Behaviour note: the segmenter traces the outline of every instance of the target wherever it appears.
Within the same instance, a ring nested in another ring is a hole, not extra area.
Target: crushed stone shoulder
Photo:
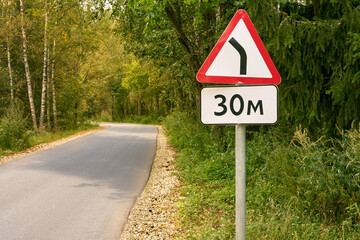
[[[181,236],[182,230],[177,218],[178,214],[176,205],[175,205],[180,196],[179,189],[181,185],[180,181],[176,175],[177,171],[173,163],[175,154],[175,152],[168,142],[164,132],[163,128],[158,126],[157,150],[150,176],[149,180],[143,192],[136,202],[123,229],[120,240],[158,239],[174,239]]]

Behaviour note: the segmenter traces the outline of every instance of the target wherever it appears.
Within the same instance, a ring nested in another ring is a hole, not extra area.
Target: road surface
[[[28,239],[45,240],[73,240],[85,240],[119,239],[124,224],[137,196],[141,194],[148,178],[156,151],[157,127],[125,124],[108,124],[110,127],[45,151],[0,166],[0,239],[13,240],[24,240]]]

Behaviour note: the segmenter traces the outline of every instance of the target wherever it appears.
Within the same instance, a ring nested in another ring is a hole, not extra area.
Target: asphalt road
[[[150,126],[123,124],[109,124],[110,127],[45,151],[0,166],[0,239],[13,240],[54,240],[58,239],[65,240],[86,240],[119,239],[121,231],[133,204],[137,197],[142,191],[148,179],[156,150],[156,143],[157,131],[156,127]]]

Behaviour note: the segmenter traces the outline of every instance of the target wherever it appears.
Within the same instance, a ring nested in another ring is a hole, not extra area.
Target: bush
[[[120,120],[120,122],[129,123],[143,124],[147,124],[158,125],[161,120],[163,118],[155,115],[146,115],[140,116],[134,115],[130,115],[125,118]]]
[[[360,223],[360,212],[358,206],[360,199],[360,137],[359,130],[354,128],[342,133],[342,138],[337,140],[321,138],[316,141],[311,141],[306,131],[298,127],[291,142],[274,139],[271,131],[267,134],[258,134],[247,144],[247,169],[248,223],[251,227],[248,235],[254,238],[259,238],[265,235],[280,239],[298,238],[303,239],[315,239],[319,238],[330,239],[345,237],[345,239],[358,239],[360,235],[359,229]]]
[[[111,112],[110,114],[108,111],[104,110],[102,110],[100,116],[98,118],[99,121],[106,122],[112,122],[113,119],[112,118]]]
[[[13,104],[6,110],[2,119],[0,119],[0,148],[5,149],[14,150],[18,150],[29,146],[29,135],[27,131],[27,120],[23,116],[23,109],[17,104]]]
[[[356,128],[341,133],[341,138],[337,139],[320,138],[316,142],[310,138],[306,130],[300,127],[295,130],[285,128],[280,125],[269,128],[263,128],[267,131],[247,131],[247,142],[246,146],[247,156],[246,168],[247,186],[247,236],[251,239],[360,239],[360,131]],[[193,239],[232,239],[235,235],[234,209],[235,187],[234,127],[204,126],[197,120],[185,113],[174,113],[165,119],[164,124],[171,143],[179,150],[176,163],[181,172],[179,176],[184,184],[182,191],[184,197],[179,204],[182,214],[181,219],[188,238]]]

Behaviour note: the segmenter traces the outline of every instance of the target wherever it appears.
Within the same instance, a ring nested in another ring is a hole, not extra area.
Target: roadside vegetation
[[[24,112],[22,106],[21,108],[18,104],[14,104],[8,108],[2,118],[0,118],[0,157],[10,154],[18,152],[23,150],[40,144],[49,142],[53,141],[70,136],[82,131],[93,129],[99,127],[99,125],[88,122],[84,122],[78,125],[78,127],[70,129],[66,129],[59,131],[29,130],[28,125],[28,121],[24,116]]]
[[[339,133],[341,137],[334,139],[321,138],[316,140],[311,140],[306,129],[300,127],[290,128],[280,123],[278,127],[248,128],[246,172],[247,176],[247,235],[249,239],[358,239],[360,235],[360,212],[359,208],[360,196],[360,138],[359,125]],[[200,124],[198,120],[184,113],[174,113],[164,121],[171,143],[177,148],[178,154],[176,163],[181,172],[180,177],[185,186],[180,190],[184,198],[179,204],[182,215],[180,220],[189,239],[233,239],[235,235],[235,211],[234,207],[235,179],[234,127],[207,127]]]
[[[360,107],[360,0],[305,1],[285,0],[198,1],[192,0],[129,0],[125,1],[109,0],[45,0],[0,1],[0,4],[0,83],[0,156],[89,127],[88,121],[110,121],[155,124],[163,123],[172,142],[178,152],[177,165],[184,185],[181,190],[183,198],[178,204],[181,214],[180,218],[187,239],[233,239],[235,233],[234,220],[234,126],[202,126],[199,119],[200,91],[203,85],[196,81],[196,73],[237,10],[246,10],[282,78],[279,88],[279,123],[275,126],[247,126],[247,236],[252,239],[360,239],[360,158],[359,135]]]

